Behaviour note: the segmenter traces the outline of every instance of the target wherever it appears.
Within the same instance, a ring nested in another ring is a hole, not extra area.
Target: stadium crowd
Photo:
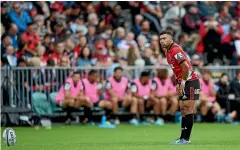
[[[167,63],[165,56],[161,50],[158,33],[163,29],[167,29],[173,31],[175,40],[184,50],[188,55],[193,65],[197,70],[208,65],[240,65],[240,50],[236,43],[240,40],[240,2],[132,2],[66,2],[62,1],[50,2],[40,1],[38,2],[1,2],[1,67],[3,68],[9,65],[16,67],[52,67],[56,66],[63,67],[112,67],[113,74],[117,76],[122,73],[122,69],[113,69],[117,66],[165,66]],[[155,115],[155,122],[161,124],[162,120],[174,121],[174,116],[178,109],[178,105],[177,98],[174,92],[174,85],[168,72],[164,70],[157,70],[159,79],[154,82],[153,86],[149,86],[151,95],[142,95],[137,92],[141,84],[148,84],[149,76],[148,72],[143,72],[140,77],[140,82],[134,84],[129,81],[126,82],[129,94],[134,96],[119,98],[123,102],[120,106],[130,106],[130,111],[133,117],[131,121],[136,122],[135,117],[137,113],[143,114],[145,110],[145,106],[153,106],[153,111]],[[238,71],[235,78],[230,82],[227,74],[223,74],[217,83],[213,83],[210,71],[206,70],[200,75],[202,88],[200,100],[196,107],[199,111],[203,121],[221,120],[221,115],[226,114],[228,121],[232,121],[237,115],[237,111],[240,111],[239,103],[234,101],[231,109],[227,109],[227,99],[240,99],[240,72]],[[56,74],[64,77],[56,81],[54,77],[48,75],[48,71],[39,70],[34,73],[21,72],[18,74],[21,81],[17,82],[24,92],[29,91],[29,85],[33,85],[31,92],[34,91],[42,91],[45,84],[54,80],[59,83],[58,91],[62,85],[65,90],[69,90],[70,85],[66,85],[65,80],[71,74],[73,80],[79,80],[78,73],[64,72],[59,69]],[[95,106],[98,106],[107,109],[111,108],[113,116],[118,110],[118,100],[110,87],[112,87],[109,80],[101,89],[105,92],[113,93],[108,96],[109,101],[102,101]],[[83,100],[83,103],[76,103],[57,104],[61,106],[76,107],[84,106],[90,108],[94,105],[86,95],[92,91],[83,93],[79,99]],[[92,71],[85,75],[86,79],[81,78],[83,82],[98,82],[97,72]],[[89,120],[91,109],[85,110]],[[164,95],[162,90],[156,88],[168,88]],[[159,87],[165,85],[165,79],[169,87]],[[152,99],[145,104],[144,99]],[[106,99],[105,94],[100,94],[101,97]],[[82,88],[87,88],[94,89],[92,86]],[[57,92],[50,89],[46,89],[52,92]],[[168,104],[170,108],[168,112]]]

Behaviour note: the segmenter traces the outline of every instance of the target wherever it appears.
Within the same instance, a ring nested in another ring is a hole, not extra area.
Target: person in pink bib
[[[221,108],[217,101],[216,100],[216,92],[214,88],[215,85],[213,80],[212,79],[210,70],[204,70],[204,72],[202,78],[200,78],[200,82],[201,88],[202,89],[200,93],[200,112],[202,116],[203,121],[210,122],[216,121],[215,120],[215,118],[217,114],[220,114],[221,110]]]
[[[150,78],[150,72],[145,71],[141,73],[140,78],[137,78],[132,82],[131,89],[133,97],[137,98],[138,102],[138,107],[140,115],[140,121],[145,124],[146,123],[147,123],[144,117],[145,108],[149,109],[148,110],[153,108],[155,121],[156,124],[162,125],[163,123],[164,122],[160,121],[158,117],[160,113],[159,106],[159,101],[156,97],[155,99],[153,92],[152,94],[152,91],[156,90],[156,83],[151,81]]]
[[[80,78],[80,72],[74,72],[72,76],[66,79],[65,84],[61,86],[61,87],[57,95],[55,100],[57,105],[63,108],[67,111],[67,119],[66,123],[70,123],[71,121],[71,111],[75,108],[79,108],[83,106],[89,106],[88,103],[88,98],[83,95],[83,89],[82,84]]]
[[[154,82],[155,81],[157,86],[155,91],[155,95],[159,101],[160,107],[161,116],[165,121],[174,122],[174,118],[175,114],[178,109],[178,98],[176,90],[176,87],[174,86],[170,76],[169,77],[168,70],[166,69],[159,69],[158,72],[157,77],[154,78]],[[169,112],[169,114],[167,114],[168,105],[170,107]]]
[[[106,99],[110,109],[111,109],[113,114],[112,114],[115,124],[119,124],[120,123],[118,119],[116,117],[116,113],[118,112],[118,108],[120,107],[124,107],[126,108],[130,107],[130,111],[132,115],[133,118],[130,121],[131,124],[137,124],[136,116],[137,110],[137,99],[131,96],[130,89],[131,84],[127,78],[122,75],[123,73],[123,68],[121,67],[116,67],[114,70],[114,75],[109,78],[106,83],[105,92],[105,99]]]

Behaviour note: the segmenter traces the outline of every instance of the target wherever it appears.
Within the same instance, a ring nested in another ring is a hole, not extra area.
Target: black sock
[[[134,119],[138,118],[137,117],[137,115],[135,114],[131,114],[131,118]]]
[[[72,114],[72,108],[71,107],[68,107],[63,109],[65,111],[66,111],[67,114],[66,115],[67,119],[72,119],[71,112]]]
[[[183,139],[185,135],[185,117],[182,117],[181,128],[181,134],[180,139]]]
[[[144,115],[142,114],[140,114],[140,121],[144,121]]]
[[[87,121],[90,122],[92,121],[92,113],[91,108],[87,107],[84,107],[84,113],[85,117],[89,120]]]
[[[189,140],[190,138],[192,128],[194,120],[194,115],[193,114],[189,114],[185,116],[185,125],[187,129],[186,130],[184,138],[185,140]]]
[[[111,115],[110,117],[112,110],[108,109],[105,109],[105,114],[107,118],[107,120],[110,119]]]
[[[169,122],[175,122],[175,116],[173,115],[169,115]]]
[[[154,119],[155,121],[158,120],[158,116],[160,115],[154,115]]]

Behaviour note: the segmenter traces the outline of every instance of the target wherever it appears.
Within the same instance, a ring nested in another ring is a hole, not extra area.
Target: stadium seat
[[[47,100],[47,98],[46,94],[40,92],[36,92],[32,94],[33,111],[35,114],[40,115],[48,115],[52,114],[52,109],[50,104]]]
[[[63,112],[63,109],[57,106],[55,102],[55,99],[57,95],[57,92],[54,92],[50,94],[50,102],[54,113],[55,112]]]

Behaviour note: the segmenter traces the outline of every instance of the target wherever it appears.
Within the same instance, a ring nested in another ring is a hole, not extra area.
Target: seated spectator
[[[8,11],[9,4],[6,2],[1,2],[1,23],[4,28],[9,28],[9,27],[12,22],[9,15],[7,9]]]
[[[89,98],[85,97],[83,94],[83,87],[82,83],[80,79],[80,73],[78,72],[74,72],[72,76],[66,80],[66,82],[61,87],[56,97],[56,104],[61,107],[65,109],[67,112],[67,119],[66,123],[70,123],[71,121],[71,112],[72,108],[81,108],[79,107],[84,106],[90,108],[93,106],[90,103]]]
[[[140,52],[144,52],[143,51],[147,46],[148,48],[149,43],[147,43],[147,40],[145,36],[143,35],[139,35],[137,38],[137,42]]]
[[[117,5],[116,4],[113,8],[113,13],[109,14],[106,19],[106,24],[109,24],[113,26],[113,29],[115,29],[119,27],[124,27],[125,21],[121,13],[121,6]]]
[[[102,42],[100,42],[96,44],[96,52],[93,56],[93,64],[96,66],[103,66],[101,67],[105,66],[108,67],[106,66],[111,66],[112,64],[112,60],[111,58],[107,53],[105,46]]]
[[[91,25],[89,26],[88,27],[88,32],[86,36],[87,38],[88,44],[91,49],[94,49],[94,45],[97,39],[96,28],[95,26]]]
[[[141,31],[139,35],[141,35],[145,36],[145,37],[147,40],[148,43],[151,38],[152,34],[150,30],[150,22],[147,20],[143,20],[141,23]]]
[[[152,49],[148,48],[146,48],[143,52],[142,59],[144,60],[145,64],[145,66],[149,66],[153,65],[152,58],[153,60],[153,53]]]
[[[110,39],[112,35],[113,30],[112,25],[106,25],[104,28],[104,32],[100,34],[100,38],[104,40],[105,41],[108,39]]]
[[[113,39],[114,45],[116,48],[119,43],[120,42],[124,39],[126,35],[125,30],[123,27],[118,27],[113,34]]]
[[[143,4],[145,9],[142,10],[145,10],[143,14],[145,18],[146,17],[149,20],[154,24],[155,30],[153,31],[157,31],[155,32],[159,33],[161,32],[161,28],[160,21],[159,21],[162,17],[163,15],[162,10],[159,3],[160,3],[159,1],[153,2],[154,1],[149,2],[151,1],[147,1],[143,2]]]
[[[143,20],[144,19],[142,15],[139,14],[135,16],[134,25],[133,23],[132,31],[135,35],[137,37],[141,32],[141,23]]]
[[[183,7],[185,2],[177,2],[176,5],[167,10],[168,11],[164,14],[163,23],[163,27],[171,27],[173,30],[175,34],[175,39],[177,39],[177,38],[181,32],[181,25],[180,23],[186,12],[185,8]]]
[[[134,34],[131,32],[129,32],[129,34],[128,32],[125,38],[126,39],[121,40],[118,44],[117,47],[119,50],[120,51],[125,51],[129,49],[131,47],[136,47],[137,45],[136,41],[134,39]]]
[[[77,55],[78,57],[80,55],[81,51],[87,44],[87,40],[86,36],[80,36],[80,39],[79,44],[74,47],[74,51]]]
[[[166,69],[159,69],[158,72],[157,77],[153,78],[156,83],[156,97],[159,101],[159,106],[161,115],[165,121],[174,122],[174,118],[175,114],[178,109],[178,99],[177,95],[176,90],[168,73],[168,70]],[[167,114],[167,113],[168,107],[169,109],[169,114]],[[170,106],[170,109],[169,107]]]
[[[92,58],[92,54],[91,51],[89,47],[85,46],[82,50],[79,57],[77,61],[77,66],[85,67],[86,66],[91,66],[92,64],[92,60],[91,62]]]
[[[154,120],[156,125],[163,125],[163,123],[161,119],[159,118],[160,112],[159,103],[158,99],[154,97],[153,92],[157,87],[156,83],[151,81],[150,77],[150,73],[145,71],[146,72],[142,72],[140,78],[136,78],[132,83],[131,88],[132,96],[138,100],[138,107],[140,118],[140,122],[145,123],[146,121],[144,117],[145,109],[149,109],[150,111],[153,107],[154,115]]]
[[[10,28],[9,28],[7,33],[5,34],[8,34],[10,36],[12,43],[13,46],[16,52],[18,51],[19,45],[20,37],[18,33],[18,26],[17,28],[16,24],[12,24],[14,23],[10,24]]]
[[[119,49],[115,48],[115,47],[112,39],[108,39],[106,42],[106,45],[107,53],[111,58],[113,61],[117,56],[118,58],[118,52],[117,54],[118,50]]]
[[[32,23],[28,23],[26,32],[25,32],[21,35],[21,39],[24,45],[24,48],[23,48],[25,55],[32,57],[37,55],[36,50],[35,52],[36,48],[40,42],[40,38],[38,34],[34,32],[34,24]]]
[[[1,43],[1,55],[5,54],[6,52],[6,47],[10,45],[12,45],[12,41],[10,36],[8,35],[3,35],[1,38],[2,42]]]
[[[20,2],[13,2],[12,9],[14,9],[9,12],[9,17],[12,22],[17,25],[18,28],[20,33],[24,32],[27,28],[27,24],[31,23],[32,21],[31,17],[29,15],[26,11],[22,10]]]
[[[39,45],[36,49],[37,52],[37,56],[40,58],[41,62],[40,66],[45,67],[47,64],[48,58],[45,54],[46,50],[44,46]]]
[[[8,45],[6,48],[6,53],[2,56],[5,57],[7,60],[9,65],[13,67],[16,67],[17,65],[17,59],[14,48],[12,45]]]
[[[216,101],[216,93],[214,89],[214,82],[211,77],[211,72],[208,70],[204,70],[203,76],[204,77],[200,78],[200,82],[202,89],[202,90],[200,93],[200,112],[202,116],[203,121],[212,122],[216,120],[217,115],[221,113],[221,109],[220,105]]]
[[[48,30],[46,26],[44,24],[44,19],[45,19],[43,15],[38,15],[34,17],[35,27],[35,32],[40,36],[40,40],[43,40],[45,35],[47,34],[51,34],[51,30]]]
[[[198,8],[194,7],[196,6],[191,6],[188,11],[183,18],[182,23],[182,28],[183,32],[184,32],[188,34],[196,33],[199,29],[201,22],[200,17],[198,13],[199,12]]]
[[[122,75],[123,71],[124,70],[120,67],[116,67],[114,70],[114,75],[112,76],[107,80],[105,94],[105,99],[107,100],[106,104],[107,102],[111,111],[112,110],[113,119],[115,119],[114,123],[117,124],[121,123],[120,122],[116,117],[116,113],[118,112],[118,108],[121,107],[126,107],[126,108],[130,107],[130,111],[132,116],[132,118],[130,121],[131,124],[137,125],[138,123],[137,119],[136,121],[137,110],[138,106],[137,99],[132,97],[129,90],[130,90],[131,83],[129,82],[127,78]]]
[[[89,25],[97,26],[99,24],[99,20],[97,14],[95,13],[90,13],[88,16],[88,21]]]

